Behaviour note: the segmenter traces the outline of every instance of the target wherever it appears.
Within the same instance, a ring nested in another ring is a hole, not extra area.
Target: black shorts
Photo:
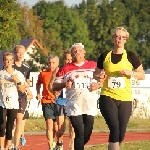
[[[63,105],[56,104],[55,107],[55,115],[58,116],[66,116],[66,107]]]
[[[19,98],[19,108],[18,113],[20,113],[24,114],[25,112],[25,111],[27,104],[27,99],[25,98]]]
[[[28,110],[25,110],[25,111],[24,115],[23,120],[28,119],[29,119],[29,114]]]

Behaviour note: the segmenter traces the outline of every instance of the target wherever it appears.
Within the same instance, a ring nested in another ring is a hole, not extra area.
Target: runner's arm
[[[29,88],[26,88],[27,96],[27,100],[32,100],[33,99],[33,95]]]
[[[50,84],[52,91],[60,91],[64,88],[66,88],[66,83],[63,79],[65,74],[65,70],[64,72],[63,68],[60,68],[58,71],[58,68],[56,68],[52,75],[52,77],[50,81],[51,86]]]
[[[41,72],[38,76],[38,79],[36,85],[36,90],[37,94],[36,99],[38,100],[42,99],[41,98],[40,94],[41,84],[43,84],[42,79],[42,74]]]
[[[136,69],[135,70],[135,71],[131,73],[131,76],[135,78],[140,80],[144,80],[145,79],[145,75],[142,65],[141,65]]]
[[[38,84],[37,82],[36,87],[37,95],[40,95],[41,84]]]
[[[97,66],[95,70],[93,73],[93,78],[98,81],[99,81],[99,78],[103,70],[104,69],[99,69]]]
[[[17,74],[12,75],[12,80],[14,80],[17,84],[18,90],[23,93],[25,92],[25,80],[24,76],[21,72],[17,72],[19,73]]]
[[[52,85],[52,90],[55,91],[59,91],[63,89],[64,88],[66,88],[66,83],[64,82],[60,83],[54,82]]]

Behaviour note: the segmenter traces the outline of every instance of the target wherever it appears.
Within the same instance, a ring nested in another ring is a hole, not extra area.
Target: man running
[[[40,100],[41,100],[42,105],[43,115],[45,119],[46,123],[46,135],[48,142],[49,150],[54,150],[55,146],[54,144],[53,146],[53,132],[55,129],[53,127],[55,123],[54,122],[56,118],[55,115],[55,98],[57,97],[57,93],[56,95],[50,92],[48,89],[49,80],[50,80],[52,73],[56,68],[59,64],[59,60],[58,56],[54,56],[52,55],[48,57],[48,66],[47,70],[40,72],[40,74],[39,74],[36,86],[37,94],[37,99]],[[41,98],[40,92],[41,84],[43,84],[43,87],[42,96]]]
[[[26,80],[26,87],[29,87],[30,85],[30,78],[29,80],[30,74],[30,69],[29,65],[25,62],[23,61],[25,52],[25,47],[22,45],[16,45],[16,47],[14,49],[15,62],[13,66],[16,70],[20,71],[24,76]],[[22,94],[19,90],[19,109],[17,114],[16,123],[16,128],[14,136],[14,150],[19,150],[19,144],[21,135],[22,125],[22,121],[24,114],[27,104],[27,96],[25,92],[23,93]],[[22,137],[21,142],[26,141]]]
[[[58,139],[57,144],[57,150],[63,150],[63,136],[65,131],[66,125],[66,121],[65,123],[66,117],[66,95],[65,93],[66,89],[64,88],[61,92],[60,96],[56,99],[56,111],[55,111],[57,123],[58,124],[58,128],[57,139]],[[69,120],[69,135],[70,133],[69,138],[69,150],[74,150],[74,130]],[[72,62],[72,60],[71,51],[69,50],[65,50],[63,54],[63,59],[64,65],[65,65]]]
[[[69,116],[69,118],[73,127],[75,132],[74,149],[77,150],[84,150],[84,146],[89,140],[92,132],[94,121],[94,117],[97,113],[96,108],[97,101],[96,100],[96,91],[92,91],[97,89],[101,86],[94,80],[93,79],[93,71],[95,70],[96,66],[96,62],[92,61],[85,60],[85,56],[86,52],[82,43],[75,43],[71,48],[71,53],[73,60],[73,62],[68,64],[58,70],[56,77],[56,81],[53,83],[52,90],[54,91],[58,91],[64,88],[68,88],[66,90],[66,95],[67,101],[66,108],[67,116]],[[55,74],[56,72],[52,73]]]

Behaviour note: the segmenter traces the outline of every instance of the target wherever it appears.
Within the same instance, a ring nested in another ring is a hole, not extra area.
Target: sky
[[[82,0],[64,0],[67,5],[70,6],[74,5],[75,4],[80,4],[78,3],[82,2]],[[19,0],[19,2],[24,3],[22,2],[27,2],[29,5],[31,7],[39,1],[40,0]],[[48,1],[55,1],[53,0],[45,0]]]

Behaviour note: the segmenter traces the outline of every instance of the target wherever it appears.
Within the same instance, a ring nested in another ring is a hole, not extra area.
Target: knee
[[[90,140],[90,136],[85,136],[84,139],[84,144],[85,144]]]
[[[124,139],[125,134],[120,134],[119,137],[119,143],[121,143]]]
[[[0,137],[4,137],[5,134],[6,124],[4,123],[0,125]]]
[[[92,135],[92,130],[89,132],[84,133],[84,144],[86,144],[90,139],[91,133]]]
[[[0,137],[4,137],[5,133],[5,128],[0,127]]]
[[[6,138],[7,140],[11,140],[12,138],[12,129],[7,129],[6,132]]]

